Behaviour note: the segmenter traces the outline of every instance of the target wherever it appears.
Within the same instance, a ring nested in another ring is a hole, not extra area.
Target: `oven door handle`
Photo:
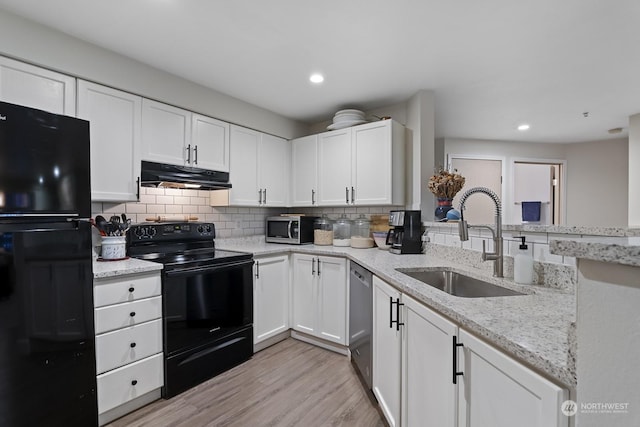
[[[251,266],[255,263],[253,260],[245,260],[241,261],[228,263],[188,268],[170,270],[165,273],[167,277],[171,277],[196,273],[207,272],[213,272],[227,270],[229,269],[247,266]]]

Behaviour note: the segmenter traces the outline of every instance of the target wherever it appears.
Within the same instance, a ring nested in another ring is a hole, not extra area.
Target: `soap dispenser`
[[[523,284],[533,284],[533,258],[528,250],[528,246],[525,242],[525,237],[522,235],[518,251],[514,258],[514,279],[516,283]]]

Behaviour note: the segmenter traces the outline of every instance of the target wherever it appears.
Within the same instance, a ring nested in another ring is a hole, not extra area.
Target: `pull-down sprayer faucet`
[[[494,270],[493,275],[497,277],[504,277],[503,268],[503,241],[502,234],[501,203],[496,193],[489,189],[484,187],[475,187],[466,191],[460,198],[460,221],[458,225],[460,240],[465,241],[469,240],[468,231],[468,227],[477,228],[488,228],[492,233],[492,237],[494,244],[494,252],[487,253],[485,249],[485,242],[483,239],[482,261],[490,260],[494,261]],[[464,207],[466,201],[471,195],[477,193],[481,193],[485,194],[491,198],[495,204],[496,208],[495,221],[495,231],[490,226],[482,225],[468,225],[464,218]]]

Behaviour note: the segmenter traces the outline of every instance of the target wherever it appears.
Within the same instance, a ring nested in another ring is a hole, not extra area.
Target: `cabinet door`
[[[53,113],[75,116],[76,110],[75,81],[73,77],[61,74],[6,58],[0,57],[0,101],[39,109]]]
[[[142,159],[148,161],[178,165],[185,165],[187,157],[187,151],[191,138],[191,112],[147,99],[143,99],[142,128]]]
[[[254,267],[255,286],[254,299],[254,344],[276,335],[289,329],[289,259],[287,255],[256,259]]]
[[[398,301],[401,293],[374,275],[373,282],[374,286],[373,305],[373,392],[390,426],[395,427],[400,425],[401,397],[401,358],[402,326],[398,331],[395,323],[391,324],[391,320],[398,320],[396,306],[390,302]]]
[[[137,201],[139,197],[142,97],[81,80],[78,83],[78,117],[90,121],[91,157],[91,199],[97,201]]]
[[[318,205],[338,205],[343,206],[351,203],[351,179],[352,161],[351,138],[351,128],[322,133],[318,137]]]
[[[260,143],[261,137],[260,133],[252,130],[233,125],[231,126],[230,149],[230,180],[233,186],[229,191],[229,201],[231,205],[252,206],[258,206],[260,202],[260,197],[258,185],[258,148]]]
[[[291,146],[292,159],[291,166],[291,206],[314,206],[317,202],[317,144],[318,139],[317,135],[313,135],[291,140]]]
[[[259,187],[263,192],[262,204],[266,206],[288,206],[290,166],[290,148],[289,141],[272,135],[262,134],[261,139],[258,164],[259,172]]]
[[[292,256],[293,267],[292,284],[293,308],[293,329],[307,334],[316,335],[317,327],[317,286],[316,275],[317,270],[316,257],[308,255],[298,254]]]
[[[192,114],[192,136],[191,147],[192,151],[190,155],[191,165],[196,167],[218,171],[229,172],[230,148],[229,124],[215,119],[197,114]]]
[[[448,427],[454,427],[456,419],[455,404],[457,390],[452,378],[453,338],[457,332],[457,326],[408,296],[403,295],[402,300],[405,305],[402,374],[402,426],[417,426],[422,425]]]
[[[318,282],[318,336],[324,339],[344,345],[347,345],[347,302],[348,297],[347,286],[347,276],[346,259],[331,257],[317,257],[316,271]]]
[[[353,135],[353,184],[355,191],[354,200],[355,204],[366,205],[375,205],[392,204],[392,157],[391,120],[385,120],[355,127],[352,129]]]
[[[567,392],[504,354],[461,329],[459,333],[459,340],[464,346],[458,353],[459,368],[464,374],[458,377],[459,384],[458,395],[458,410],[459,425],[471,426],[511,427],[515,425],[525,427],[568,426],[568,418],[562,414],[560,409],[562,402],[568,398]]]

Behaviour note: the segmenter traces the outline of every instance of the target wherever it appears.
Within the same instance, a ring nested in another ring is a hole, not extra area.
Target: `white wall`
[[[633,171],[629,159],[629,142],[625,139],[619,139],[566,145],[567,165],[567,223],[571,225],[624,227],[628,226],[629,183],[631,178],[629,170]]]
[[[521,209],[520,205],[515,205],[513,198],[514,190],[512,185],[513,181],[513,170],[512,165],[516,160],[521,161],[526,159],[547,160],[565,160],[565,144],[533,143],[519,142],[445,138],[444,143],[444,155],[469,155],[494,159],[501,159],[503,163],[503,193],[502,197],[503,217],[505,223],[515,216],[514,212]],[[446,164],[446,159],[442,159],[443,164]]]
[[[628,164],[628,227],[640,227],[640,113],[629,117]]]
[[[505,162],[503,205],[505,212],[504,218],[513,218],[515,206],[513,202],[512,165],[515,160],[535,159],[540,160],[566,160],[566,225],[581,226],[627,226],[628,184],[630,180],[627,170],[629,148],[626,139],[567,144],[535,143],[445,138],[445,154],[462,154],[484,156],[491,158],[503,158]],[[640,163],[640,141],[637,155]],[[607,212],[603,215],[603,206],[608,206]],[[640,225],[640,207],[638,207],[639,219]],[[640,139],[640,128],[638,134]]]
[[[275,113],[202,86],[134,60],[80,40],[4,11],[0,10],[0,54],[77,77],[89,80],[210,116],[226,121],[289,139],[308,133],[308,125],[288,119]]]

